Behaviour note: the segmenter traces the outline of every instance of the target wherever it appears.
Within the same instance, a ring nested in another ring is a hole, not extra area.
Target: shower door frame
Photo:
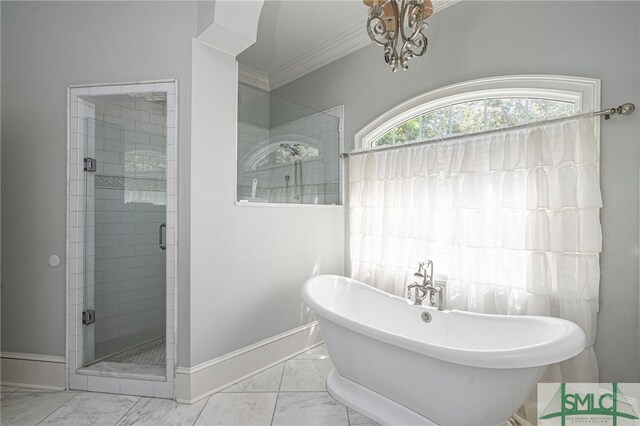
[[[174,391],[176,326],[177,252],[177,154],[178,132],[177,126],[178,110],[178,79],[170,79],[127,83],[112,83],[89,85],[75,85],[67,87],[67,285],[67,309],[66,376],[68,389],[125,394],[174,399]],[[83,354],[84,344],[82,314],[84,309],[85,273],[85,245],[90,233],[86,231],[87,225],[85,220],[89,198],[86,193],[86,172],[82,171],[84,157],[90,156],[84,140],[87,136],[86,119],[91,117],[91,108],[85,108],[78,102],[85,96],[119,95],[151,92],[167,94],[166,131],[166,187],[167,193],[166,216],[166,341],[166,381],[87,375],[79,371],[83,366]]]

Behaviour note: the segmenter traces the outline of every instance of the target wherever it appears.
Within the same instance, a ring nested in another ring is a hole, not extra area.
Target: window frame
[[[576,113],[596,111],[600,109],[600,80],[591,78],[549,75],[512,75],[473,80],[444,87],[419,95],[393,108],[380,116],[356,133],[354,140],[354,147],[356,151],[376,149],[410,145],[414,142],[394,145],[373,146],[373,142],[390,130],[411,119],[421,114],[454,104],[490,98],[511,98],[516,97],[543,98],[576,103]],[[596,133],[599,148],[599,121],[596,121]]]

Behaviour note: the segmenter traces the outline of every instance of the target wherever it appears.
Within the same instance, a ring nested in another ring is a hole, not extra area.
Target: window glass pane
[[[413,118],[400,125],[396,128],[395,143],[404,143],[417,140],[419,137],[420,126],[419,117]]]
[[[426,112],[419,116],[411,119],[388,131],[373,142],[374,146],[410,143],[419,140],[433,139],[451,134],[460,134],[481,132],[486,129],[506,128],[526,123],[568,116],[575,114],[575,103],[557,100],[537,98],[491,98],[455,104]]]
[[[430,139],[442,136],[448,134],[449,128],[449,108],[445,107],[437,110],[431,111],[423,115],[422,122],[422,133],[423,139]]]
[[[573,115],[575,112],[575,107],[573,103],[546,99],[529,99],[529,120],[530,122],[543,120],[567,116]]]
[[[392,129],[387,132],[380,137],[372,143],[375,146],[388,145],[392,145],[394,140],[394,137],[395,129]]]
[[[451,112],[452,134],[482,131],[484,128],[484,100],[476,101],[452,105]]]
[[[493,129],[507,127],[525,123],[526,121],[526,98],[505,98],[501,99],[487,99],[487,120],[486,129]]]

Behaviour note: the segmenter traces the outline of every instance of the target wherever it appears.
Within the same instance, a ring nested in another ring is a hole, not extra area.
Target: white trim
[[[267,73],[263,72],[242,64],[238,63],[238,81],[252,86],[266,91],[270,91],[270,85],[269,78]]]
[[[269,84],[272,90],[276,89],[320,68],[359,50],[373,43],[366,32],[364,19],[363,21],[341,33],[331,38],[322,44],[310,49],[292,60],[280,66],[269,74]],[[366,10],[363,10],[363,19],[366,18]]]
[[[311,208],[315,209],[326,208],[341,208],[345,206],[342,204],[306,204],[284,203],[275,203],[243,201],[235,201],[234,205],[238,207],[256,207],[279,208]]]
[[[0,381],[1,386],[7,386],[19,388],[36,389],[43,390],[58,391],[62,391],[66,389],[66,387],[55,386],[39,385],[27,383],[9,382],[4,381]]]
[[[119,82],[99,83],[86,84],[68,85],[67,88],[69,92],[71,89],[80,88],[87,88],[94,87],[113,86],[132,85],[147,84],[172,83],[178,81],[175,79],[159,79],[157,80],[144,80],[123,82]]]
[[[549,97],[575,102],[581,112],[597,111],[600,107],[600,80],[591,78],[549,75],[511,75],[493,77],[468,81],[436,89],[408,100],[386,112],[357,132],[354,138],[354,146],[356,151],[370,149],[373,141],[390,129],[419,114],[446,105],[477,99],[498,96],[534,96]]]
[[[65,323],[65,389],[69,389],[69,371],[67,359],[68,359],[70,334],[69,321],[70,318],[69,313],[70,296],[69,295],[69,278],[70,274],[69,269],[69,248],[70,244],[69,233],[69,209],[70,189],[70,131],[71,109],[71,87],[67,85],[66,92],[66,102],[67,106],[66,113],[66,158],[65,205],[65,258],[64,266],[65,272]]]
[[[258,24],[264,0],[253,0],[251,1],[225,1],[213,2],[213,13],[211,22],[208,27],[199,33],[194,39],[213,48],[224,52],[232,56],[236,56],[256,42],[257,36]]]
[[[255,350],[259,348],[273,343],[311,328],[312,329],[318,327],[317,320],[310,323],[285,332],[267,339],[258,342],[221,356],[189,368],[185,367],[179,367],[175,370],[177,374],[193,374],[205,369],[209,368],[215,365],[226,361],[232,358],[237,357]]]
[[[0,354],[0,358],[5,359],[10,359],[32,361],[52,363],[56,363],[65,364],[67,358],[59,356],[45,355],[25,353],[1,352]]]
[[[177,334],[177,290],[178,190],[178,102],[178,79],[164,79],[143,82],[113,83],[68,86],[67,91],[67,261],[67,319],[65,379],[67,388],[73,389],[100,391],[167,398],[173,398]],[[167,248],[166,265],[166,317],[165,334],[167,338],[165,379],[162,381],[140,380],[133,387],[130,380],[111,377],[102,377],[88,376],[78,369],[82,368],[84,330],[80,324],[83,306],[84,278],[84,253],[80,248],[86,244],[86,238],[78,238],[79,229],[86,230],[77,223],[71,224],[69,218],[73,213],[76,217],[87,209],[76,206],[73,210],[72,202],[79,203],[78,199],[85,197],[84,192],[76,193],[76,187],[87,179],[84,175],[72,172],[72,167],[80,167],[74,161],[72,154],[77,157],[79,152],[86,156],[85,148],[79,141],[78,130],[71,127],[87,116],[85,110],[81,113],[72,109],[74,103],[81,97],[143,92],[164,92],[167,96],[166,133],[166,148],[167,162],[173,162],[173,173],[167,172],[167,217],[165,221],[167,225],[166,244]],[[173,213],[173,221],[169,218],[169,213]],[[171,184],[174,192],[168,191]]]
[[[268,74],[268,79],[271,90],[276,89],[320,68],[372,44],[366,30],[366,8],[363,6],[362,21],[350,28],[325,41],[320,45],[310,49],[292,60],[280,66]],[[461,0],[433,0],[434,15]],[[380,48],[381,56],[382,61],[382,48]]]
[[[7,386],[26,387],[41,389],[58,390],[64,390],[66,387],[66,365],[63,357],[21,353],[11,353],[3,352],[0,361],[0,383]]]
[[[306,351],[322,342],[317,321],[296,328],[192,367],[177,367],[176,372],[176,401],[180,403],[192,404],[245,379],[285,361]]]

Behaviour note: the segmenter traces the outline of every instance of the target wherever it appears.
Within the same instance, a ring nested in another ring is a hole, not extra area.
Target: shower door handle
[[[167,229],[166,228],[166,224],[165,223],[161,223],[159,227],[159,246],[162,250],[166,250],[166,244],[163,244],[163,228]]]

